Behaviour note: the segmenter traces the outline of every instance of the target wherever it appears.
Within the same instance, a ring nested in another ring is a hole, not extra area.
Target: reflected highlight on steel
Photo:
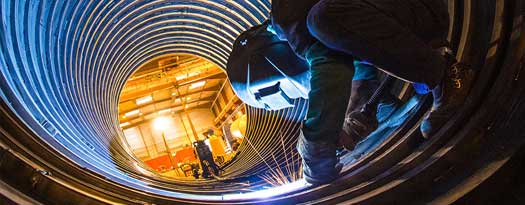
[[[40,137],[46,143],[56,150],[60,158],[74,163],[88,173],[95,173],[98,177],[123,185],[128,189],[183,199],[222,200],[222,193],[237,193],[261,189],[266,183],[255,176],[282,162],[257,153],[273,153],[279,159],[284,156],[279,148],[264,145],[273,141],[280,142],[276,135],[295,135],[299,125],[293,121],[283,122],[281,118],[303,115],[305,102],[297,102],[294,108],[270,113],[252,108],[248,109],[249,123],[246,137],[251,140],[251,145],[241,145],[239,156],[225,168],[225,178],[253,177],[248,190],[237,183],[229,183],[218,181],[169,181],[154,174],[133,156],[123,139],[117,117],[118,96],[128,77],[139,67],[150,60],[163,55],[177,53],[190,54],[205,58],[224,69],[233,41],[239,33],[264,21],[269,13],[270,5],[269,1],[212,1],[208,0],[182,1],[2,1],[0,18],[4,23],[2,28],[0,61],[3,81],[1,96]],[[293,154],[294,137],[286,137],[286,145]]]

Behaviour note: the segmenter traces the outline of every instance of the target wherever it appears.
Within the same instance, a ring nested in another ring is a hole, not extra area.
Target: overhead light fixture
[[[196,71],[194,72],[188,73],[188,77],[191,77],[199,75],[200,72]]]
[[[206,82],[204,81],[199,81],[201,82],[197,82],[190,85],[189,89],[192,89],[204,86]]]
[[[125,122],[121,124],[120,125],[121,129],[123,127],[128,126],[131,124],[129,122]]]
[[[139,105],[147,103],[154,101],[153,100],[152,96],[146,96],[144,97],[143,97],[136,99],[136,104]]]
[[[177,81],[178,81],[191,77],[196,76],[200,74],[200,72],[196,71],[194,72],[186,73],[175,77]]]
[[[123,115],[126,117],[128,117],[136,115],[140,113],[140,110],[138,109],[136,110],[135,110],[128,112]]]
[[[179,102],[181,101],[181,98],[177,98],[173,100],[175,101],[174,102],[178,103]],[[191,100],[191,97],[187,97],[186,100],[186,101]]]
[[[170,119],[166,117],[159,117],[154,120],[153,125],[155,129],[160,131],[164,131],[169,128],[168,127],[170,122]]]
[[[171,112],[171,109],[166,109],[158,111],[159,116],[160,115]]]
[[[177,76],[176,75],[176,80],[179,81],[187,78],[188,76],[185,74]]]

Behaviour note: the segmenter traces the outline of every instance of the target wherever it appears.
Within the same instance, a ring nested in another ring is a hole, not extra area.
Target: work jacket
[[[395,20],[404,24],[407,28],[411,29],[423,40],[428,42],[435,37],[434,28],[426,29],[420,29],[422,24],[425,24],[424,20],[437,21],[437,25],[441,25],[447,30],[449,19],[447,10],[437,10],[434,8],[441,8],[444,0],[351,0],[340,0],[341,2],[350,1],[361,1],[372,7],[376,8],[381,12]],[[271,14],[272,25],[278,36],[282,39],[287,40],[294,51],[299,57],[303,58],[307,49],[317,41],[309,32],[306,23],[308,14],[313,6],[321,0],[273,0]],[[426,13],[428,18],[413,18],[414,14],[424,11],[431,11]],[[338,2],[331,2],[336,6]],[[394,11],[404,11],[402,12],[392,12]]]

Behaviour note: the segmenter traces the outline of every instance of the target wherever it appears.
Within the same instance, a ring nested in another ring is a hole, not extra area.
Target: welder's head
[[[264,23],[254,27],[240,34],[234,43],[233,48],[227,63],[227,74],[234,90],[238,97],[245,103],[253,107],[262,108],[269,110],[277,110],[285,108],[292,107],[295,99],[302,98],[307,99],[310,88],[310,74],[308,66],[306,62],[296,56],[286,41],[282,41],[273,33],[268,20]]]

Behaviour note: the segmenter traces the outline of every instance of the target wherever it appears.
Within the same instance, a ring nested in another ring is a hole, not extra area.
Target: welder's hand
[[[316,185],[325,184],[330,182],[334,180],[338,177],[340,172],[342,168],[342,164],[338,162],[340,161],[336,156],[336,143],[332,142],[318,141],[314,141],[316,142],[306,140],[301,132],[297,145],[297,149],[303,160],[302,162],[303,166],[303,175],[306,181],[311,184]]]
[[[342,129],[339,136],[338,147],[340,148],[344,148],[348,150],[349,151],[353,151],[353,150],[359,141],[355,139],[352,136],[348,131],[348,129],[344,129],[343,127],[343,131]]]
[[[378,125],[378,121],[376,117],[375,113],[368,113],[358,110],[356,110],[347,115],[344,122],[342,130],[339,137],[339,145],[345,148],[350,151],[354,151],[353,150],[357,144],[375,130],[377,129]]]

